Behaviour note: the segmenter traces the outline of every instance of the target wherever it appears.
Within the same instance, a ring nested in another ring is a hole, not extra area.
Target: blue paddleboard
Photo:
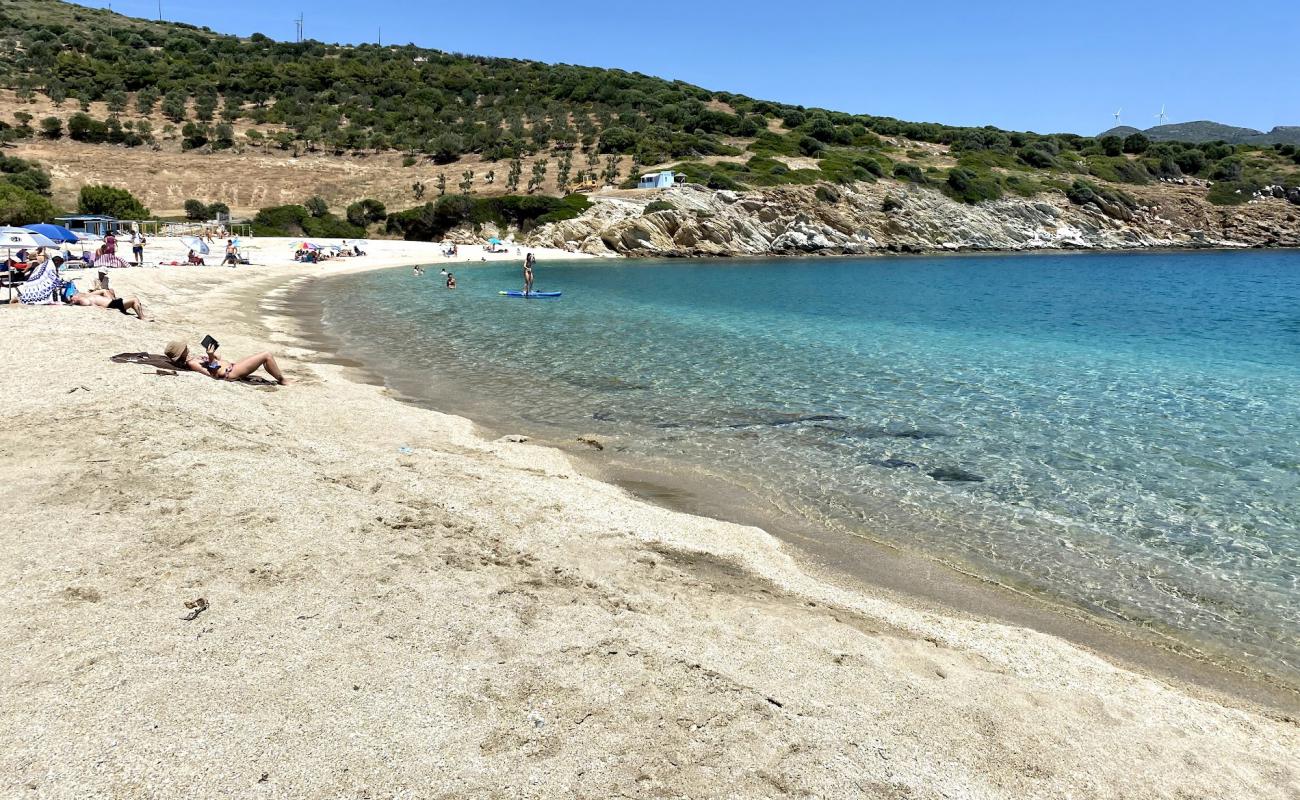
[[[526,298],[557,298],[561,296],[562,292],[549,292],[533,291],[527,294],[520,290],[511,290],[507,291],[499,291],[498,295],[510,297]]]

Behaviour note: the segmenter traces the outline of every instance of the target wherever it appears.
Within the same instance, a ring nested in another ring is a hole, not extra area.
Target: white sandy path
[[[146,325],[112,312],[75,308],[0,308],[4,368],[0,404],[22,421],[0,434],[5,516],[0,549],[0,795],[21,797],[604,797],[1292,798],[1300,795],[1297,724],[1214,702],[1112,665],[1053,637],[1001,625],[949,618],[814,581],[762,531],[657,509],[580,475],[557,450],[478,439],[467,420],[398,404],[379,388],[355,383],[309,350],[280,348],[292,388],[256,388],[108,362],[107,356],[213,332],[232,356],[287,338],[235,302],[250,290],[274,305],[286,283],[309,273],[294,267],[120,270],[115,284],[145,296],[162,321]],[[203,596],[212,604],[196,621],[182,622],[183,601]]]

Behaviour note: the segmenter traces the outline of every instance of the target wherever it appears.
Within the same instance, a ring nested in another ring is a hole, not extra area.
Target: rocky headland
[[[654,191],[626,191],[592,195],[593,206],[576,219],[550,224],[529,233],[527,243],[603,256],[664,257],[873,254],[960,251],[1110,250],[1169,248],[1300,247],[1300,194],[1269,193],[1237,206],[1216,206],[1206,201],[1203,187],[1163,183],[1129,190],[1136,207],[1131,209],[1102,200],[1077,204],[1055,192],[1028,198],[1004,198],[972,205],[958,202],[933,189],[884,181],[846,185],[786,186],[746,192],[716,191],[694,185]]]

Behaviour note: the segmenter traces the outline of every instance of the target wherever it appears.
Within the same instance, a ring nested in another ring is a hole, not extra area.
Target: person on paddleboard
[[[534,266],[535,260],[534,256],[530,251],[525,258],[523,271],[524,283],[524,292],[525,296],[531,294],[534,281]]]

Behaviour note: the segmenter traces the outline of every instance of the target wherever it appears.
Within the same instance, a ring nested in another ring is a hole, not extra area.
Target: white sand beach
[[[824,582],[762,530],[664,510],[582,475],[561,451],[482,437],[467,419],[406,405],[305,346],[275,310],[295,283],[327,272],[440,261],[431,244],[371,241],[369,257],[293,265],[288,240],[258,239],[251,267],[116,269],[113,288],[140,297],[158,320],[147,323],[110,311],[72,307],[0,307],[4,373],[0,396],[10,420],[0,437],[5,522],[0,528],[0,796],[49,798],[348,797],[1300,798],[1298,719],[1129,670],[1057,638],[1022,628],[923,610],[883,593]],[[227,358],[272,349],[293,384],[285,387],[218,382],[197,374],[160,375],[153,366],[110,361],[116,353],[161,352],[170,339],[198,340],[216,335]],[[148,261],[172,255],[174,244],[159,242]],[[208,604],[195,618],[185,604],[201,598]],[[483,256],[462,247],[466,270]],[[538,259],[576,256],[539,250]]]

